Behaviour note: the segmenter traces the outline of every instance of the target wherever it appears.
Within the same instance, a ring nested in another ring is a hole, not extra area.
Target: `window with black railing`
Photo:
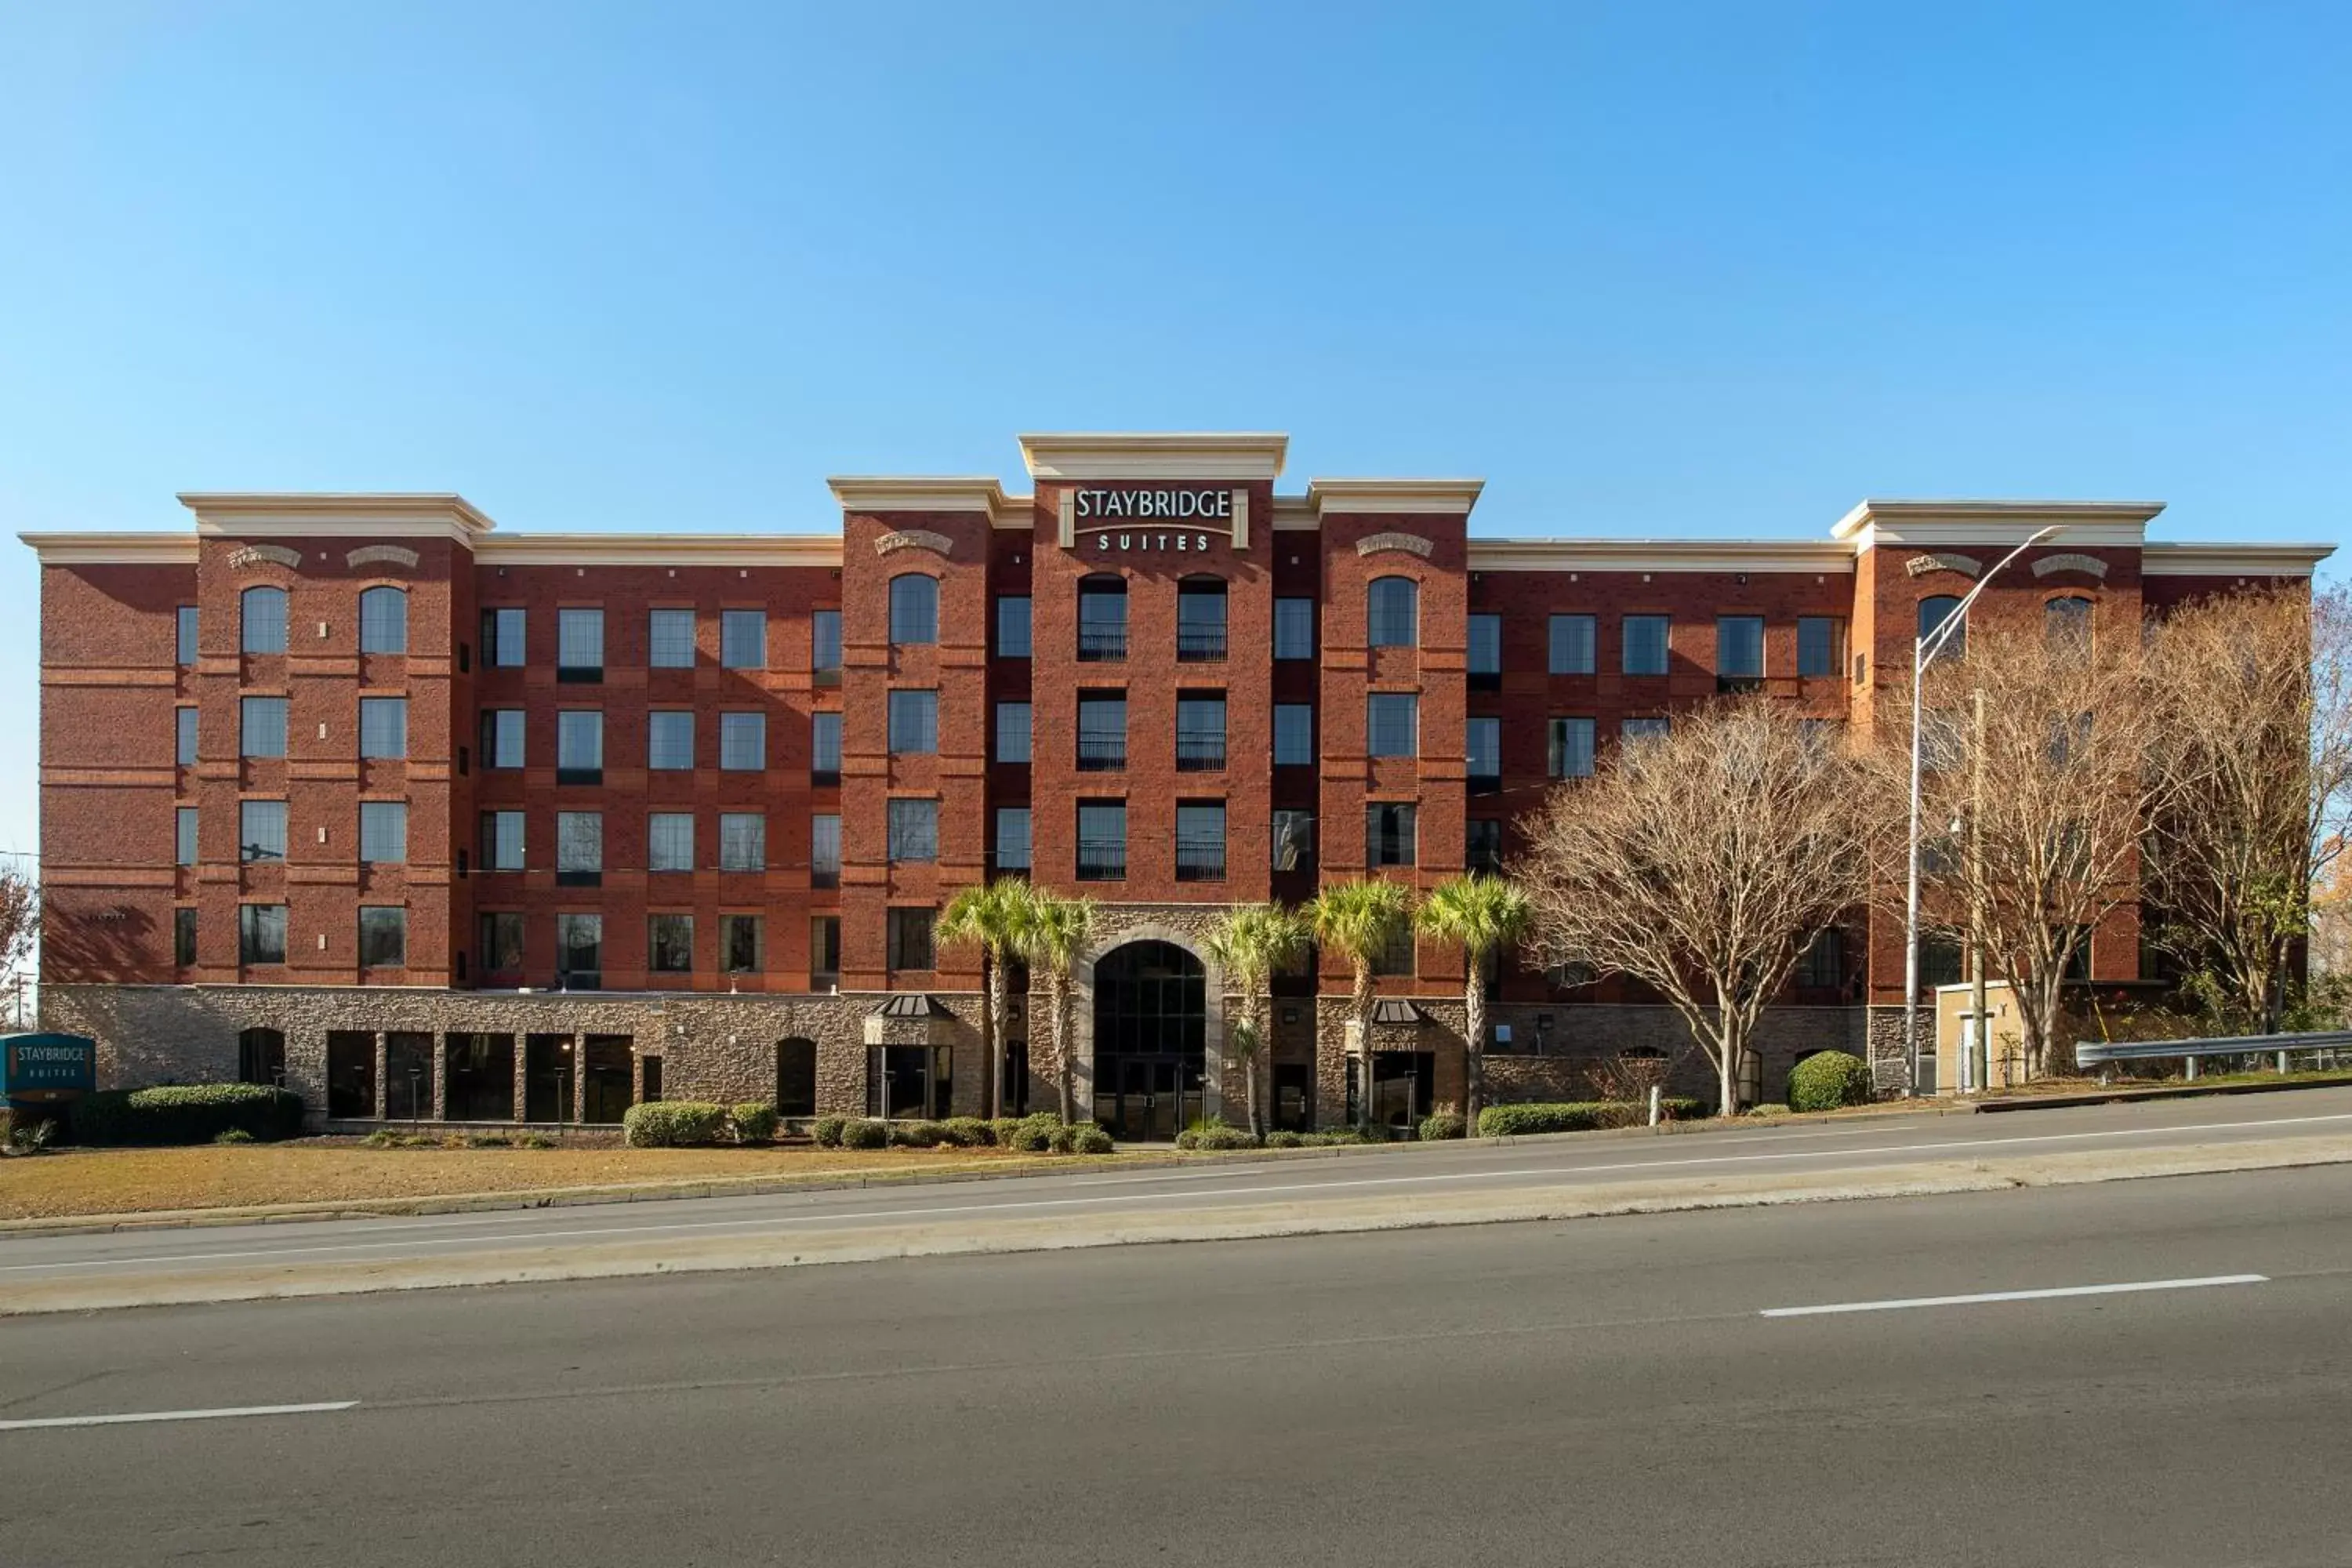
[[[1081,583],[1078,603],[1078,658],[1082,661],[1124,660],[1128,653],[1128,607],[1126,587],[1123,580],[1097,578]]]
[[[1195,662],[1222,660],[1226,657],[1227,600],[1224,582],[1214,579],[1189,579],[1179,584],[1178,607],[1177,654],[1180,661]]]
[[[1177,811],[1176,855],[1175,868],[1178,881],[1222,880],[1225,875],[1226,847],[1225,813],[1223,804],[1180,805]]]
[[[1739,692],[1756,689],[1762,685],[1764,674],[1764,629],[1761,616],[1726,616],[1717,618],[1717,689],[1719,692]]]
[[[1081,880],[1118,880],[1126,875],[1127,847],[1126,809],[1123,803],[1080,803],[1077,812],[1076,878]]]
[[[1076,760],[1078,772],[1118,771],[1126,766],[1126,702],[1120,698],[1082,698],[1079,704],[1079,721],[1076,742]]]
[[[1179,771],[1200,772],[1223,770],[1226,764],[1226,706],[1223,697],[1180,697],[1177,708],[1176,761]]]

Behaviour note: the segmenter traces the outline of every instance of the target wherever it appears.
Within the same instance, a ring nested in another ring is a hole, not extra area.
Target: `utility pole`
[[[1980,1096],[1989,1090],[1990,1030],[1989,1026],[1982,889],[1983,883],[1981,820],[1986,731],[1985,694],[1980,688],[1973,693],[1973,729],[1969,832],[1970,942],[1971,1020],[1966,1038],[1972,1089]]]

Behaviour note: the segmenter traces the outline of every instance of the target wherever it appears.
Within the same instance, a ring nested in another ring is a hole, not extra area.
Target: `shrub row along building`
[[[1204,1110],[1234,1115],[1241,1076],[1221,1061],[1227,994],[1200,938],[1222,909],[1370,875],[1420,884],[1511,862],[1516,818],[1622,741],[1720,691],[1760,688],[1809,721],[1867,723],[1874,689],[1907,681],[1912,642],[2011,545],[2051,523],[2064,530],[1990,587],[1987,600],[2126,629],[2169,603],[2240,585],[2307,580],[2325,546],[2147,542],[2158,504],[1865,501],[1816,542],[1473,538],[1475,479],[1319,479],[1281,494],[1281,435],[1150,434],[1025,437],[1031,495],[982,478],[838,478],[838,533],[506,535],[455,495],[186,494],[194,532],[27,535],[42,563],[43,1023],[98,1037],[110,1081],[282,1079],[324,1119],[614,1121],[633,1100],[772,1098],[785,1113],[967,1114],[983,1103],[979,957],[933,946],[932,918],[954,889],[1002,873],[1100,901],[1098,937],[1076,976],[1078,1103],[1123,1137],[1165,1136]],[[1345,967],[1332,958],[1280,981],[1266,1072],[1274,1125],[1339,1123],[1363,1084],[1390,1121],[1463,1098],[1461,958],[1427,940],[1388,955],[1370,1041],[1349,1038]],[[1617,982],[1520,957],[1499,976],[1489,1079],[1496,1099],[1571,1098],[1595,1056],[1683,1048],[1682,1025]],[[1777,1097],[1796,1058],[1830,1046],[1885,1059],[1900,1034],[1902,931],[1880,916],[1821,934],[1771,1022],[1748,1090]],[[2140,948],[2128,910],[2095,933],[2089,978],[2134,983]],[[1051,1080],[1016,1008],[1008,1101],[1051,1107]]]

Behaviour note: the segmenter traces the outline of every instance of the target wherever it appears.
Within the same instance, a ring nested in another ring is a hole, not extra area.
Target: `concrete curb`
[[[2011,1100],[1995,1099],[1974,1102],[1978,1113],[2003,1113],[2050,1109],[2071,1109],[2114,1103],[2352,1088],[2352,1077],[2268,1083],[2262,1082],[2213,1085],[2185,1084],[2137,1089],[2126,1088]]]

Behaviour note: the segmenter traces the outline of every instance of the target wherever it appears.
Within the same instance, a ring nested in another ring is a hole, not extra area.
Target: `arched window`
[[[2044,611],[2045,638],[2053,651],[2070,655],[2086,654],[2092,647],[2094,605],[2090,599],[2077,595],[2056,597],[2046,602]]]
[[[938,582],[934,577],[918,573],[905,573],[890,580],[889,601],[890,640],[894,645],[933,644],[938,640]]]
[[[1226,656],[1227,601],[1225,581],[1216,577],[1198,576],[1182,579],[1178,589],[1178,658],[1186,661],[1223,660]]]
[[[1923,643],[1932,637],[1957,610],[1961,601],[1954,595],[1931,595],[1919,601],[1917,611],[1917,638]],[[1966,627],[1964,622],[1937,651],[1936,658],[1960,658],[1965,656]]]
[[[284,654],[288,648],[288,596],[284,588],[257,586],[245,590],[241,596],[241,649],[247,654]]]
[[[816,1043],[805,1038],[794,1037],[780,1041],[775,1047],[776,1060],[775,1104],[779,1116],[789,1119],[812,1117],[816,1114],[817,1052]]]
[[[240,1083],[282,1086],[286,1072],[285,1037],[280,1030],[264,1027],[252,1027],[241,1031],[238,1039]]]
[[[1127,648],[1128,599],[1125,580],[1114,575],[1095,575],[1082,580],[1078,592],[1078,659],[1095,661],[1125,659]]]
[[[1372,647],[1417,646],[1417,584],[1412,578],[1390,576],[1372,580],[1368,595],[1368,643]]]
[[[375,586],[363,591],[360,596],[360,651],[363,654],[404,654],[407,650],[407,592],[395,586]]]

